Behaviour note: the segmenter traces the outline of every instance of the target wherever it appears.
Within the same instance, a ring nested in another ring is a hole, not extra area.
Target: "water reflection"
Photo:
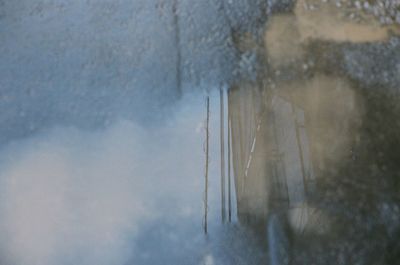
[[[398,74],[394,74],[394,70],[383,62],[371,67],[372,61],[367,64],[359,63],[370,57],[372,48],[376,57],[385,56],[380,47],[394,46],[388,53],[393,52],[395,64],[399,63],[398,41],[399,25],[383,22],[369,12],[370,1],[361,9],[349,1],[298,1],[291,12],[270,16],[266,25],[263,43],[258,44],[265,49],[257,53],[264,58],[262,70],[258,72],[257,79],[244,78],[230,89],[229,98],[232,123],[233,161],[235,172],[239,220],[263,234],[267,234],[271,264],[301,264],[305,263],[326,264],[370,264],[379,263],[390,264],[395,261],[396,245],[392,244],[399,228],[387,223],[388,215],[382,219],[382,206],[391,213],[389,219],[398,221],[397,166],[387,166],[396,155],[399,139],[397,135],[398,125],[388,126],[387,119],[398,115],[396,104],[399,92],[387,84],[396,83]],[[393,143],[391,151],[387,152],[385,141]],[[371,79],[369,72],[372,67],[376,71]],[[380,81],[383,73],[386,77],[385,85]],[[358,56],[351,56],[353,49],[357,49]],[[391,6],[397,13],[399,6]],[[347,64],[358,65],[350,69]]]
[[[388,264],[397,264],[400,251],[399,145],[400,29],[400,4],[396,1],[319,1],[315,0],[279,1],[272,0],[194,1],[90,1],[66,4],[61,1],[38,1],[0,2],[6,12],[0,11],[2,61],[0,77],[1,106],[0,211],[0,260],[0,264],[88,264]],[[203,235],[204,187],[205,96],[211,97],[210,144],[208,195],[208,235]],[[232,212],[232,221],[220,222],[226,210]],[[225,168],[230,185],[220,179]],[[221,146],[220,128],[225,138]]]

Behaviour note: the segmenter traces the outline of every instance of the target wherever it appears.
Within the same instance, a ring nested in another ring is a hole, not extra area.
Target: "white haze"
[[[138,126],[128,121],[117,122],[105,130],[93,131],[83,131],[73,128],[58,127],[31,138],[9,144],[2,150],[0,168],[0,227],[2,236],[0,240],[0,263],[6,265],[61,265],[66,264],[97,265],[142,264],[214,264],[231,263],[233,258],[246,260],[225,244],[220,242],[225,236],[219,220],[219,179],[218,98],[212,101],[211,144],[210,207],[211,240],[202,234],[203,193],[204,177],[204,155],[203,150],[204,132],[201,128],[205,117],[205,105],[201,97],[184,99],[172,117],[159,127],[150,129]],[[242,243],[229,242],[230,246]],[[251,250],[252,243],[246,243]]]

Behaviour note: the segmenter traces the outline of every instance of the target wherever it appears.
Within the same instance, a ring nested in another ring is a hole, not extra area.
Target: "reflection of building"
[[[229,107],[231,123],[232,141],[232,158],[235,177],[237,200],[237,206],[239,219],[242,223],[261,224],[265,223],[267,216],[271,211],[276,212],[302,207],[306,201],[306,194],[314,178],[311,162],[308,139],[305,127],[304,111],[278,95],[271,95],[247,85],[232,87],[229,93]]]
[[[334,172],[337,166],[351,159],[351,147],[357,139],[357,132],[362,114],[362,105],[350,83],[343,78],[316,73],[310,80],[282,81],[277,80],[268,87],[244,82],[232,87],[228,93],[232,151],[232,162],[235,179],[238,217],[241,223],[265,227],[271,214],[285,216],[295,231],[306,229],[310,231],[326,231],[329,224],[322,211],[311,207],[307,200],[316,187],[317,178],[328,177],[327,172]]]
[[[356,136],[363,110],[357,90],[353,89],[353,83],[340,73],[338,65],[333,65],[329,58],[336,56],[337,51],[326,43],[339,44],[347,42],[357,44],[387,40],[390,36],[389,32],[398,32],[399,28],[392,25],[382,26],[367,14],[348,6],[346,11],[356,12],[360,18],[365,17],[367,23],[359,23],[342,15],[344,7],[339,9],[335,3],[314,0],[308,1],[295,1],[293,12],[276,14],[268,18],[264,34],[263,53],[247,45],[237,45],[240,51],[248,49],[255,51],[265,64],[257,74],[259,80],[252,83],[253,78],[243,77],[244,81],[231,87],[229,94],[229,112],[231,122],[232,148],[232,162],[235,176],[238,216],[242,223],[264,223],[271,212],[289,212],[290,219],[297,215],[292,213],[305,208],[308,195],[314,185],[316,178],[328,175],[326,171],[335,171],[337,166],[351,157],[351,147],[358,141]],[[318,12],[313,12],[311,6],[318,7]],[[242,39],[251,39],[248,35]]]
[[[339,8],[333,3],[322,4],[317,0],[306,1],[298,0],[292,13],[272,15],[268,20],[261,50],[262,66],[258,72],[259,84],[249,82],[250,77],[244,77],[240,83],[229,90],[229,106],[232,141],[232,162],[235,174],[238,216],[241,223],[266,227],[271,264],[288,264],[287,257],[280,252],[281,246],[290,257],[290,244],[287,232],[306,232],[313,235],[324,234],[336,225],[330,207],[325,208],[315,199],[324,196],[322,189],[312,201],[310,197],[316,187],[338,186],[323,202],[336,200],[348,195],[360,181],[358,176],[353,179],[349,176],[365,174],[356,173],[359,167],[365,167],[360,156],[372,142],[361,129],[366,129],[368,137],[372,128],[364,123],[377,113],[368,113],[371,92],[364,89],[379,87],[379,73],[371,70],[375,59],[367,58],[373,54],[378,54],[375,58],[380,58],[382,51],[379,47],[389,47],[384,43],[399,30],[398,26],[388,25],[383,26],[361,12],[360,17],[368,18],[362,23],[347,18],[343,12],[354,12],[351,6]],[[352,208],[365,207],[358,201]],[[308,7],[318,6],[318,13]],[[372,47],[376,52],[369,52]]]

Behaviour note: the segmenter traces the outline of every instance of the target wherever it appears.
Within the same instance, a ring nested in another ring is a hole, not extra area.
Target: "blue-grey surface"
[[[267,0],[206,0],[202,1],[158,0],[99,0],[77,1],[51,0],[1,0],[0,20],[0,144],[12,139],[25,136],[49,126],[67,124],[84,128],[100,127],[119,117],[149,122],[158,119],[187,91],[198,89],[209,89],[230,81],[235,73],[238,56],[231,38],[232,31],[242,31],[256,32],[266,18]]]

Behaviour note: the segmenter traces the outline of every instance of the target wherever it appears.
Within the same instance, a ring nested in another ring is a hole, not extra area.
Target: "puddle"
[[[71,3],[59,0],[47,1],[0,1],[1,50],[0,76],[0,230],[4,235],[0,241],[0,263],[27,265],[98,265],[195,264],[397,264],[400,215],[399,196],[400,110],[398,106],[400,81],[400,10],[398,1],[236,0],[217,1],[143,0],[90,1]],[[209,95],[211,104],[208,143],[206,139],[207,115],[205,100]],[[208,153],[208,182],[205,181],[206,149]],[[232,223],[222,220],[231,209]],[[207,213],[208,235],[203,233]],[[205,208],[206,188],[208,201]]]

